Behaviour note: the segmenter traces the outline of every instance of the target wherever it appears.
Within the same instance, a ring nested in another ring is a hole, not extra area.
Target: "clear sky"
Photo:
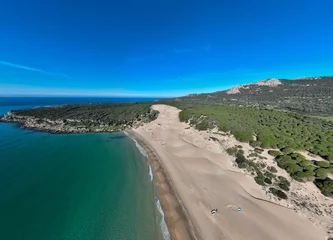
[[[0,95],[85,95],[108,96],[175,96],[184,94],[222,90],[238,84],[271,78],[292,78],[306,76],[333,75],[333,1],[329,0],[200,0],[134,0],[104,1],[39,0],[0,0]]]

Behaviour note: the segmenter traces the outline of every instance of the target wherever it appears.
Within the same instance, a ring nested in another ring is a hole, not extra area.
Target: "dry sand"
[[[251,239],[262,240],[275,239],[292,240],[297,239],[326,240],[326,232],[324,228],[311,222],[305,214],[301,215],[293,210],[275,203],[273,198],[269,198],[262,188],[254,182],[253,178],[240,171],[234,167],[232,159],[224,153],[224,148],[229,145],[227,136],[223,144],[210,140],[207,133],[198,131],[179,121],[178,117],[179,109],[164,105],[153,105],[154,109],[161,112],[156,120],[132,131],[147,143],[157,155],[164,169],[167,173],[194,227],[197,239],[230,239],[234,240]],[[184,224],[182,228],[176,228],[174,233],[175,239],[181,239],[181,231],[184,231]],[[218,208],[218,213],[213,215],[209,212],[214,208]],[[243,211],[237,212],[236,207],[242,207]]]

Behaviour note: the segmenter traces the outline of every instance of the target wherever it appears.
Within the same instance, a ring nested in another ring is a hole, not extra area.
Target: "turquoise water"
[[[20,129],[15,124],[0,123],[0,239],[19,239],[36,240],[40,239],[55,240],[73,240],[140,239],[144,240],[155,239],[161,239],[160,220],[159,213],[156,207],[156,200],[147,162],[132,140],[123,133],[104,134],[87,134],[57,135]],[[3,105],[0,109],[0,115],[13,107]]]

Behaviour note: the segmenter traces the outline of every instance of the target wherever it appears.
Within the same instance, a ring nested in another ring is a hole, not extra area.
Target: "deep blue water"
[[[55,105],[68,104],[76,104],[93,103],[97,103],[130,102],[138,102],[153,101],[158,98],[110,98],[88,97],[0,97],[0,106],[30,106],[28,105],[35,106]]]

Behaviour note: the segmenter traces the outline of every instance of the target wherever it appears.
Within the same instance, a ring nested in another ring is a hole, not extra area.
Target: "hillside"
[[[280,79],[271,79],[250,84],[244,85],[240,85],[228,90],[202,94],[193,94],[178,98],[172,99],[173,102],[194,105],[226,105],[237,106],[241,105],[246,106],[253,106],[270,107],[293,111],[296,112],[324,116],[333,116],[333,77],[313,77],[311,78],[300,78],[292,80]]]

